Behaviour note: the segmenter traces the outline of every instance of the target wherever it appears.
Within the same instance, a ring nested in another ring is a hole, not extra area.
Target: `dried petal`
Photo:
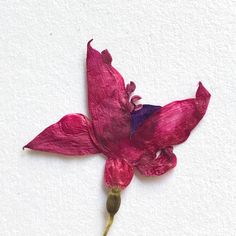
[[[130,83],[126,85],[126,91],[129,97],[134,91],[135,91],[136,87],[135,83],[132,81],[130,81]]]
[[[89,110],[91,115],[94,129],[97,139],[100,143],[101,149],[106,152],[110,151],[109,145],[116,143],[118,149],[118,144],[124,137],[128,137],[130,133],[130,116],[128,100],[123,78],[111,65],[112,58],[109,52],[105,50],[101,53],[92,48],[89,41],[87,52],[87,69],[88,91]]]
[[[131,102],[134,103],[140,100],[141,98],[142,100],[142,97],[138,95],[134,95],[133,97],[132,95]]]
[[[101,52],[102,58],[104,62],[104,63],[109,64],[111,64],[112,60],[112,56],[111,55],[107,49],[106,49]]]
[[[94,154],[99,152],[91,139],[92,133],[90,133],[91,129],[91,124],[87,117],[81,114],[70,114],[65,116],[60,120],[56,123],[50,126],[43,131],[30,142],[23,148],[29,148],[35,150],[44,151],[63,154],[70,155],[81,155]]]
[[[173,152],[173,147],[168,147],[168,148],[161,150],[160,155],[155,158],[153,157],[156,157],[149,154],[143,155],[141,160],[138,162],[136,166],[140,173],[147,176],[157,176],[161,175],[165,173],[169,170],[175,167],[177,163],[177,159],[174,153]]]
[[[196,94],[196,98],[173,102],[161,108],[160,112],[156,112],[147,119],[140,128],[138,128],[134,136],[133,142],[137,145],[141,145],[150,150],[155,151],[163,148],[181,143],[185,141],[188,137],[193,128],[197,125],[204,115],[206,111],[210,98],[209,92],[205,89],[200,82]]]
[[[113,158],[108,158],[106,161],[104,178],[106,187],[110,188],[119,187],[117,188],[123,189],[128,186],[132,179],[134,172],[133,168],[127,161],[123,159]]]
[[[134,111],[131,114],[131,134],[133,134],[140,125],[149,117],[155,112],[159,111],[161,107],[159,106],[148,105],[144,105],[143,104],[142,109]]]
[[[142,104],[134,104],[141,99],[142,99],[142,97],[138,95],[134,95],[133,97],[132,95],[131,102],[129,103],[133,104],[133,110],[131,111],[136,111],[140,110],[143,106]]]
[[[136,104],[133,110],[133,111],[137,111],[141,109],[142,109],[143,105],[144,104],[138,104],[137,106]]]

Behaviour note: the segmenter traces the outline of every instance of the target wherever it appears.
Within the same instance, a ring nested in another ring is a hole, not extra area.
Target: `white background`
[[[86,44],[89,39],[94,38],[93,46],[100,50],[108,47],[113,57],[113,64],[121,73],[127,82],[134,80],[137,86],[136,94],[143,96],[143,103],[164,105],[174,100],[193,97],[200,79],[211,93],[212,97],[207,114],[185,143],[174,148],[179,161],[176,168],[161,177],[146,178],[137,174],[130,185],[122,194],[122,205],[110,232],[110,236],[120,235],[141,236],[236,236],[236,144],[236,2],[231,0],[212,1],[208,0],[136,1],[121,0],[117,1],[57,0],[49,1],[19,0],[14,1],[0,0],[0,7],[0,141],[1,145],[0,158],[0,236],[91,236],[101,235],[105,224],[105,210],[106,192],[103,185],[104,156],[96,155],[84,158],[71,158],[47,153],[22,151],[22,147],[43,129],[61,118],[65,114],[74,112],[87,113],[85,66]]]

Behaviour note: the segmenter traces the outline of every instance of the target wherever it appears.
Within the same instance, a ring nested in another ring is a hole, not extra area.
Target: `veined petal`
[[[97,139],[100,143],[101,149],[105,150],[109,150],[109,143],[117,143],[125,137],[128,137],[130,133],[130,117],[128,95],[126,91],[124,81],[122,77],[116,69],[111,66],[112,58],[107,49],[100,53],[92,48],[89,41],[87,51],[87,70],[88,92],[88,99],[89,111],[91,115],[94,129]]]
[[[70,114],[65,116],[60,120],[56,123],[50,126],[44,130],[23,148],[29,148],[34,150],[45,151],[54,153],[58,153],[68,155],[81,155],[94,154],[99,152],[93,142],[91,138],[93,132],[90,133],[91,126],[90,122],[87,117],[81,114]]]
[[[106,161],[104,178],[105,184],[106,187],[109,188],[117,187],[121,189],[123,189],[128,186],[132,179],[134,172],[133,168],[127,161],[123,159],[113,158],[108,158]]]
[[[204,87],[200,82],[196,94],[196,98],[173,102],[161,108],[159,112],[154,112],[137,130],[134,136],[133,140],[136,145],[143,146],[151,151],[155,151],[163,148],[181,143],[185,141],[188,137],[193,128],[196,126],[203,117],[207,109],[210,98],[210,94]]]
[[[173,152],[173,147],[168,147],[164,149],[163,149],[157,157],[150,154],[143,155],[139,162],[136,165],[137,168],[139,172],[143,175],[149,176],[162,175],[166,173],[169,170],[175,167],[177,163],[177,160],[175,155]]]
[[[131,134],[133,134],[140,125],[149,117],[155,112],[159,111],[161,107],[160,106],[146,105],[146,104],[142,106],[142,109],[135,111],[134,110],[131,114]]]
[[[173,152],[173,147],[170,147],[163,149],[158,156],[154,158],[152,155],[146,154],[148,155],[143,155],[141,159],[137,164],[136,166],[139,172],[144,175],[147,176],[157,176],[161,175],[165,173],[169,170],[175,167],[177,163],[177,159],[174,153]]]

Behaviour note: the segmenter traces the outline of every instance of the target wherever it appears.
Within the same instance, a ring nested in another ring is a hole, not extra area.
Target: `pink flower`
[[[88,93],[88,101],[89,111],[91,119],[81,114],[71,114],[64,116],[61,120],[45,129],[29,143],[25,147],[30,149],[57,153],[68,155],[84,155],[102,153],[107,157],[105,168],[105,185],[111,189],[123,189],[128,186],[132,179],[135,167],[142,175],[150,176],[161,175],[176,166],[176,157],[173,151],[173,145],[179,144],[185,141],[189,136],[191,131],[199,122],[205,114],[210,99],[210,95],[200,81],[195,98],[179,101],[175,101],[164,106],[140,105],[136,105],[137,101],[142,98],[138,96],[131,96],[135,89],[136,85],[132,82],[125,86],[124,80],[117,70],[111,64],[112,58],[107,49],[100,53],[91,47],[90,41],[87,46],[87,71]],[[158,156],[155,155],[159,152]]]

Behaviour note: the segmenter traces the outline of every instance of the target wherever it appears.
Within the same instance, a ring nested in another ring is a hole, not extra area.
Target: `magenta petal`
[[[136,166],[140,173],[146,176],[157,176],[161,175],[165,173],[169,170],[175,167],[177,163],[177,160],[175,154],[173,153],[173,149],[172,147],[168,147],[168,148],[161,150],[160,154],[155,159],[153,156],[149,155],[144,155],[141,160],[140,160]]]
[[[94,154],[99,152],[94,144],[91,139],[92,133],[90,133],[91,125],[89,120],[84,115],[80,114],[70,114],[65,116],[60,120],[56,123],[50,126],[43,131],[30,142],[23,148],[29,148],[35,150],[44,151],[63,154],[68,155],[81,155]]]
[[[134,91],[135,91],[136,87],[135,83],[132,81],[130,81],[130,83],[126,85],[126,91],[129,97]]]
[[[109,151],[109,144],[113,143],[117,143],[124,138],[128,137],[130,133],[130,116],[128,96],[125,87],[124,80],[117,70],[111,66],[112,58],[107,49],[100,53],[92,48],[89,41],[87,51],[87,70],[88,92],[89,111],[92,118],[93,126],[96,137],[100,144],[102,150]]]
[[[131,102],[134,103],[138,101],[138,100],[142,99],[142,97],[138,95],[134,95],[133,97],[132,95]]]
[[[111,55],[107,49],[106,49],[101,52],[102,58],[104,63],[112,65],[111,64],[112,60],[112,56]]]
[[[118,159],[108,158],[106,161],[104,178],[105,182],[105,186],[109,188],[117,187],[121,189],[123,189],[128,186],[132,179],[134,172],[133,167],[130,165],[129,165],[127,161],[123,159]]]
[[[134,111],[131,114],[131,134],[135,134],[134,133],[141,124],[149,117],[155,112],[159,111],[161,107],[160,106],[156,106],[145,104],[144,104],[141,109]]]
[[[188,137],[193,128],[196,126],[203,117],[207,109],[208,104],[210,99],[210,94],[203,86],[200,82],[196,94],[196,98],[173,102],[161,108],[159,112],[153,113],[143,124],[137,131],[134,136],[134,142],[136,142],[136,145],[142,145],[152,151],[155,151],[163,148],[181,143],[185,141]]]

